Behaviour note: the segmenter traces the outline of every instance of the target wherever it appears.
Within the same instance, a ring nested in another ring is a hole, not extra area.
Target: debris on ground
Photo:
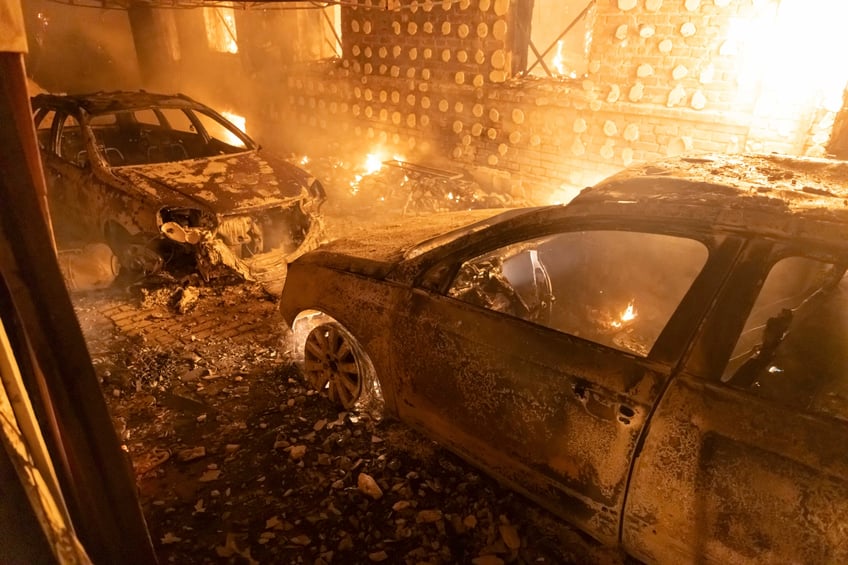
[[[279,321],[275,303],[256,285],[200,287],[189,311],[181,314],[174,288],[142,292],[113,289],[75,296],[75,304],[111,416],[134,468],[143,509],[161,563],[305,563],[312,564],[385,563],[414,564],[493,563],[624,563],[617,551],[600,547],[401,423],[354,412],[339,412],[325,395],[311,391],[291,361],[279,352]]]

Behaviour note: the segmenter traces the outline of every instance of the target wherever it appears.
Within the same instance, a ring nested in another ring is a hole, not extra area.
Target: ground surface
[[[619,553],[596,546],[530,503],[400,423],[337,410],[324,395],[310,391],[289,359],[280,350],[276,303],[253,285],[193,286],[185,282],[156,287],[126,287],[75,295],[74,301],[113,420],[134,467],[143,508],[161,563],[401,563],[405,564],[590,563],[623,563]]]

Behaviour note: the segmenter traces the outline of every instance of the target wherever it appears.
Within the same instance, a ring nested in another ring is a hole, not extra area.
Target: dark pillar
[[[145,88],[155,91],[171,93],[178,90],[179,67],[174,55],[178,46],[172,45],[176,38],[164,24],[164,18],[148,5],[136,2],[130,5],[128,12],[139,68]]]

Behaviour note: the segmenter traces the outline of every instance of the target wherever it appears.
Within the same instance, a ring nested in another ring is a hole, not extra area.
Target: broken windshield
[[[140,109],[98,114],[90,118],[89,124],[97,144],[97,149],[109,165],[115,167],[164,163],[243,152],[254,147],[249,138],[232,124],[210,114],[184,108],[151,107]]]

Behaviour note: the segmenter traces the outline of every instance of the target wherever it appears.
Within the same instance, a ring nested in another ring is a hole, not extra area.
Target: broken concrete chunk
[[[199,297],[199,293],[197,289],[193,287],[183,287],[176,294],[176,305],[177,311],[181,314],[185,314],[192,308],[195,306]]]
[[[179,537],[168,531],[161,539],[161,543],[164,545],[175,543],[182,541],[182,538]]]
[[[381,498],[383,495],[383,491],[373,478],[369,475],[363,472],[358,475],[357,485],[359,490],[368,496],[376,500]]]
[[[197,447],[189,448],[181,450],[177,452],[177,459],[182,462],[187,462],[195,460],[206,456],[206,450],[205,446],[199,446]]]
[[[408,508],[412,505],[410,501],[403,500],[395,503],[392,507],[393,511],[399,512]]]
[[[441,510],[436,510],[433,509],[429,510],[423,510],[418,513],[415,520],[419,523],[432,523],[437,522],[442,519],[443,515]]]
[[[207,470],[207,471],[203,473],[199,479],[200,482],[210,482],[216,480],[221,476],[222,472],[217,469]]]
[[[501,524],[499,528],[501,536],[505,544],[509,549],[514,550],[518,549],[521,545],[520,538],[516,529],[513,525],[507,524]]]
[[[302,546],[306,546],[310,544],[312,540],[308,536],[304,535],[299,535],[289,539],[289,541],[294,544]]]
[[[208,368],[204,367],[199,367],[194,369],[186,371],[179,377],[181,381],[186,382],[191,382],[196,381],[205,376],[209,372]]]

